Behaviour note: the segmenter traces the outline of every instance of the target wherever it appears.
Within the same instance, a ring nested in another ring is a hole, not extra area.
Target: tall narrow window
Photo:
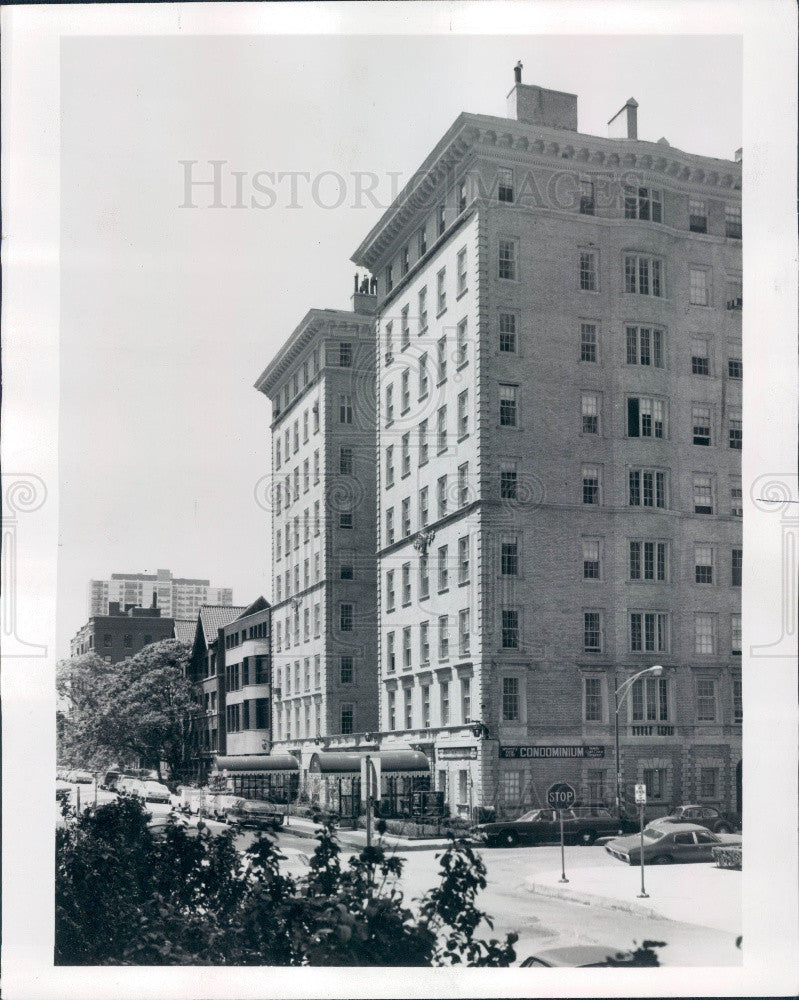
[[[698,678],[696,682],[696,695],[697,721],[702,722],[714,722],[716,719],[716,683],[714,679],[704,678]]]
[[[502,681],[502,716],[503,722],[515,722],[519,721],[520,715],[519,690],[519,679],[516,677],[504,677]]]
[[[696,473],[693,477],[694,505],[694,512],[701,514],[712,514],[714,510],[712,484],[712,480],[711,476]]]
[[[583,647],[586,652],[602,652],[602,616],[600,611],[585,611],[583,615],[584,621],[584,628]]]
[[[446,514],[448,509],[447,482],[447,476],[445,475],[438,478],[437,483],[437,500],[438,518],[443,518]]]
[[[469,536],[464,536],[458,539],[458,580],[459,584],[469,583]]]
[[[743,437],[742,420],[740,415],[737,414],[729,417],[729,448],[736,450],[741,450]]]
[[[459,367],[466,363],[468,359],[468,342],[467,319],[465,318],[458,323],[456,330],[456,363]]]
[[[598,505],[600,502],[600,485],[599,468],[596,466],[589,466],[587,465],[582,467],[582,492],[583,504],[590,505]]]
[[[697,614],[695,617],[695,653],[700,654],[711,654],[715,653],[715,617],[711,614]]]
[[[464,506],[469,502],[469,462],[461,464],[458,468],[458,499],[460,508]]]
[[[437,450],[439,454],[446,450],[447,446],[447,426],[446,422],[447,414],[447,408],[446,405],[439,408],[437,415]]]
[[[428,461],[429,454],[428,435],[428,422],[426,419],[420,422],[418,433],[419,437],[419,466],[425,465]]]
[[[401,472],[402,478],[410,474],[410,432],[406,432],[401,439]]]
[[[733,548],[731,555],[731,585],[734,587],[742,587],[742,548]]]
[[[438,548],[438,587],[439,593],[448,589],[448,545],[443,545]]]
[[[705,338],[692,338],[692,347],[691,366],[692,374],[697,375],[706,376],[710,376],[710,361],[708,345],[708,340]]]
[[[427,298],[427,286],[423,286],[419,291],[418,296],[419,328],[419,334],[423,333],[427,329],[428,323]]]
[[[467,435],[469,431],[468,420],[468,390],[465,390],[458,395],[458,435],[459,439]]]
[[[514,608],[501,608],[501,645],[503,649],[518,649],[520,644],[520,613],[518,609]]]
[[[516,317],[514,313],[499,313],[499,348],[500,352],[509,353],[516,353],[517,348],[516,329]]]
[[[705,201],[699,198],[691,197],[689,200],[689,228],[691,232],[703,233],[707,233],[707,210]]]
[[[599,677],[584,677],[584,718],[586,722],[602,722],[603,718],[602,687],[602,679]]]
[[[516,245],[514,241],[510,240],[500,240],[498,251],[498,275],[500,279],[516,280]]]
[[[470,612],[468,608],[459,611],[458,630],[459,628],[459,655],[461,657],[470,655]]]
[[[438,272],[437,279],[437,312],[440,314],[445,311],[447,303],[446,298],[446,269],[443,269]]]
[[[583,539],[582,543],[583,561],[583,578],[589,580],[601,580],[600,542],[599,539]]]
[[[438,340],[437,345],[438,377],[439,384],[447,378],[447,339],[445,334]]]
[[[514,200],[514,191],[513,170],[501,167],[498,171],[498,200],[501,202],[512,203]]]
[[[443,615],[438,617],[438,627],[439,647],[438,658],[440,662],[449,659],[449,620],[448,615]]]
[[[592,323],[580,323],[580,360],[586,362],[596,363],[598,359],[597,325]]]
[[[725,207],[725,234],[727,238],[741,239],[742,235],[741,216],[741,206],[738,204],[727,204]]]
[[[507,427],[516,427],[518,415],[518,387],[514,385],[501,384],[499,387],[499,410],[500,426]]]
[[[692,406],[693,444],[704,446],[709,446],[711,443],[711,411],[709,406],[696,404]]]
[[[695,305],[705,306],[709,305],[708,275],[706,269],[702,268],[689,268],[689,303]]]
[[[519,565],[518,538],[515,536],[507,536],[501,541],[500,550],[500,571],[503,576],[517,576]]]
[[[583,251],[579,256],[579,288],[583,290],[597,291],[596,261],[596,253]]]
[[[583,434],[597,434],[599,431],[599,396],[595,393],[583,393],[581,398],[582,430]]]
[[[695,544],[695,582],[702,584],[713,584],[713,551],[712,546],[704,544]]]
[[[428,360],[426,352],[419,357],[419,399],[423,398],[427,396],[429,388],[429,381],[427,361]]]
[[[508,500],[516,500],[518,496],[518,480],[517,467],[515,462],[502,462],[500,469],[500,498]]]
[[[457,294],[460,295],[466,291],[468,279],[467,272],[467,252],[465,247],[458,252],[456,273],[457,277]]]

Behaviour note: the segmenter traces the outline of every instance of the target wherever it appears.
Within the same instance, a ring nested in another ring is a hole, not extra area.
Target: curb
[[[531,893],[549,897],[562,899],[588,906],[594,906],[605,909],[614,910],[661,920],[672,922],[672,918],[666,917],[651,907],[637,903],[593,894],[580,892],[555,886],[527,881],[525,885]]]
[[[448,842],[408,842],[404,843],[385,841],[386,850],[397,852],[403,852],[445,849]],[[316,840],[316,832],[298,826],[286,825],[280,828],[302,839]],[[341,837],[342,832],[347,833],[351,831],[338,831],[340,845],[345,848],[361,849],[365,847],[365,840],[354,842],[347,837]]]

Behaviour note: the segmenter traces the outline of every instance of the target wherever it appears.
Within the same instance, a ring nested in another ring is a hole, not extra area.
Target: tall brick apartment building
[[[619,712],[623,792],[644,780],[654,803],[693,801],[739,808],[741,763],[741,163],[699,156],[637,138],[637,104],[631,100],[611,122],[612,139],[578,133],[576,96],[524,85],[518,76],[506,118],[462,113],[410,181],[352,257],[377,277],[378,400],[377,551],[381,731],[424,751],[454,813],[483,802],[508,813],[537,800],[554,779],[570,780],[592,799],[615,797],[614,693],[625,680],[653,665],[665,668],[633,682]]]
[[[272,401],[273,485],[271,492],[273,543],[273,600],[271,612],[273,663],[272,692],[272,741],[276,750],[297,750],[305,770],[317,740],[338,733],[348,740],[355,733],[378,728],[375,538],[374,295],[356,290],[352,312],[311,309],[255,384]]]

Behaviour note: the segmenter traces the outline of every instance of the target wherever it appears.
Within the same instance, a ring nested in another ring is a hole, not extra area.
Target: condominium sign
[[[593,758],[602,758],[606,755],[604,746],[598,745],[501,745],[499,749],[499,757],[505,759],[555,759],[574,758],[578,759]]]

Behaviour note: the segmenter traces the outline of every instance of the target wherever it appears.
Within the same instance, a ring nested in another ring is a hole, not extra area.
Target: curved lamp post
[[[622,776],[620,758],[619,721],[619,712],[633,683],[639,678],[646,675],[657,677],[661,676],[663,672],[663,665],[654,665],[638,672],[626,680],[614,690],[615,708],[615,754],[616,776],[616,809],[617,823],[621,823],[621,780]]]

